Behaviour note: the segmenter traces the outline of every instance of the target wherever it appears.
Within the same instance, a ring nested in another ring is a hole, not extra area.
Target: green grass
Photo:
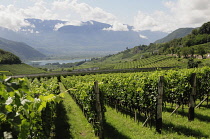
[[[187,113],[187,109],[184,110],[180,109],[177,114],[170,116],[171,112],[163,112],[163,127],[162,134],[159,134],[155,131],[155,127],[143,127],[142,124],[144,122],[145,118],[140,119],[140,122],[134,122],[134,119],[127,115],[126,115],[121,114],[123,113],[117,112],[113,109],[109,107],[107,107],[107,112],[105,113],[106,119],[107,124],[114,130],[116,134],[112,133],[107,137],[105,138],[113,138],[118,139],[122,138],[129,139],[161,139],[159,138],[166,139],[183,139],[187,138],[191,139],[198,138],[210,138],[210,118],[209,114],[210,110],[206,108],[196,109],[195,120],[191,122],[188,122]]]
[[[0,71],[1,71],[0,73],[4,73],[2,72],[5,71],[10,72],[10,74],[15,75],[30,74],[45,73],[45,71],[37,68],[35,68],[26,64],[10,64],[12,65],[6,64],[0,64]]]
[[[3,74],[9,76],[13,75],[11,72],[7,71],[0,71],[0,74]]]
[[[63,104],[65,108],[67,113],[66,112],[67,116],[68,122],[70,126],[69,133],[70,131],[70,138],[77,139],[97,139],[99,138],[95,137],[94,131],[92,127],[88,122],[84,116],[81,110],[77,105],[69,94],[70,93],[65,92],[64,95],[64,97]],[[64,88],[60,91],[64,92],[65,90]]]

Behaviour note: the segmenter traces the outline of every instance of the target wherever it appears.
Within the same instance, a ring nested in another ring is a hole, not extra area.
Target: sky
[[[45,20],[63,20],[68,22],[64,25],[82,25],[82,22],[93,20],[100,22],[107,23],[112,25],[112,27],[103,30],[124,31],[128,31],[128,25],[133,26],[136,31],[142,30],[146,30],[168,32],[174,31],[176,29],[186,27],[199,27],[204,23],[210,21],[210,0],[0,0],[0,26],[16,31],[20,30],[22,26],[23,27],[28,26],[34,27],[24,19],[31,18],[35,18]],[[65,24],[59,24],[55,26],[55,30],[61,27]]]

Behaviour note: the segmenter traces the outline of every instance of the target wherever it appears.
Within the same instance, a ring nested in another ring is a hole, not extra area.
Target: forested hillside
[[[10,52],[18,56],[21,60],[42,58],[46,56],[45,55],[36,50],[30,46],[26,44],[21,42],[17,42],[5,39],[0,37],[0,49],[2,49],[6,51]]]
[[[209,52],[210,48],[210,43],[209,45],[210,37],[210,22],[208,22],[204,24],[199,28],[192,30],[191,34],[188,35],[182,38],[172,40],[172,41],[166,43],[160,44],[156,44],[154,45],[158,46],[160,52],[165,53],[176,54],[180,57],[181,56],[188,57],[189,55],[193,56],[194,54],[201,55],[203,58],[204,54],[205,54]]]
[[[20,64],[21,62],[20,58],[15,55],[11,53],[0,49],[0,64]]]
[[[191,33],[194,28],[180,28],[176,30],[171,33],[165,37],[154,42],[155,43],[163,43],[171,41],[171,40],[180,38],[184,37],[189,34]]]

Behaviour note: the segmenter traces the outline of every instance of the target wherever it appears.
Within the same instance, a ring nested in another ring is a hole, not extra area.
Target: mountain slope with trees
[[[210,51],[210,46],[210,22],[206,22],[208,23],[205,23],[199,28],[194,29],[190,34],[182,38],[176,39],[174,39],[166,43],[156,44],[153,45],[157,48],[155,49],[159,48],[159,52],[161,53],[170,54],[176,54],[180,57],[181,55],[185,57],[187,57],[190,55],[192,56],[196,54],[201,55],[203,59],[203,55]]]
[[[21,62],[20,58],[15,55],[11,53],[0,49],[0,64],[20,64]]]
[[[0,49],[10,52],[18,56],[22,60],[35,59],[40,58],[44,58],[45,56],[45,55],[36,50],[30,46],[26,44],[21,42],[17,42],[5,39],[4,38],[0,38]]]
[[[176,30],[169,34],[165,37],[154,42],[155,43],[163,43],[171,41],[171,40],[181,38],[191,33],[194,28],[180,28]]]

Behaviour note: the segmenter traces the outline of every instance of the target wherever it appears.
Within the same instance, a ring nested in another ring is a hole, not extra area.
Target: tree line
[[[0,50],[0,64],[21,64],[21,62],[20,58],[13,54],[9,52],[5,51],[1,49]]]

